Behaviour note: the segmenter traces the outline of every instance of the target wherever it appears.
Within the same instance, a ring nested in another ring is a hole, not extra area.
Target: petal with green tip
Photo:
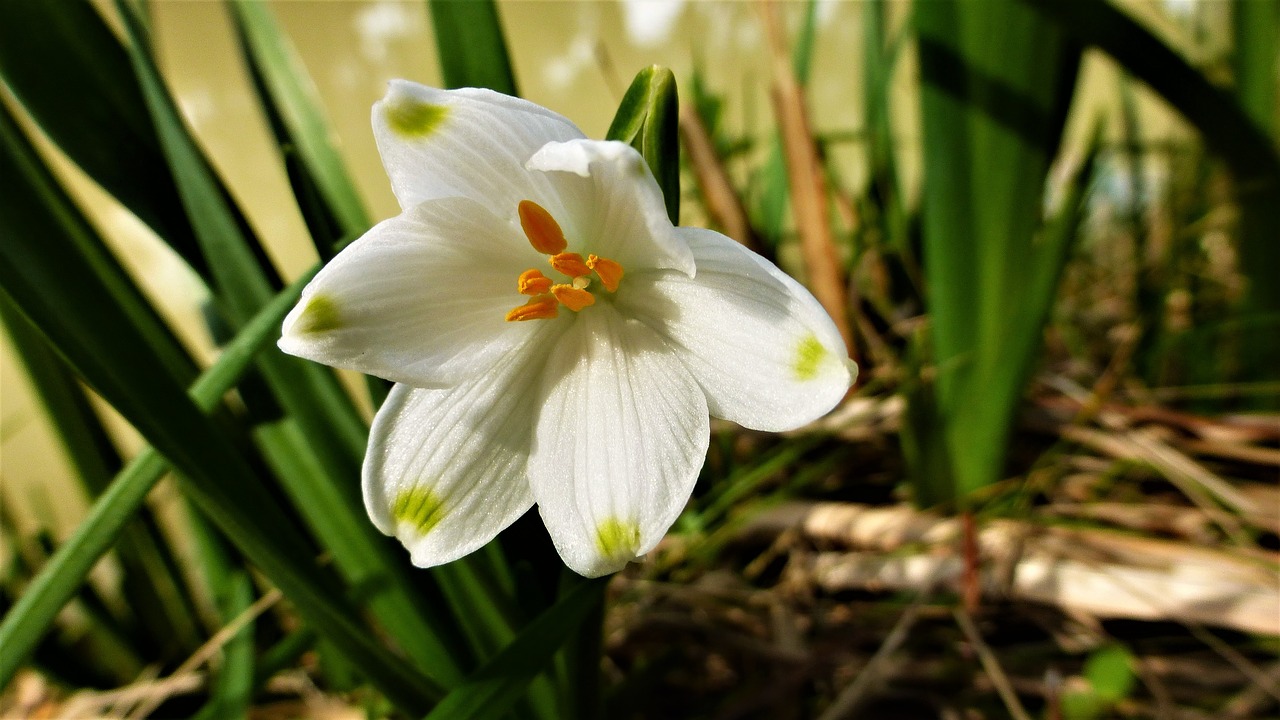
[[[450,562],[479,548],[531,507],[533,501],[525,475],[537,408],[537,380],[550,342],[551,326],[545,325],[512,351],[521,362],[503,363],[450,389],[416,389],[396,384],[374,420],[363,472],[364,499],[371,519],[382,532],[396,537],[408,548],[414,565],[428,567]]]
[[[857,373],[833,322],[809,292],[770,263],[725,236],[706,230],[682,228],[678,230],[690,245],[698,267],[694,279],[670,272],[654,276],[649,284],[633,283],[636,291],[618,299],[623,311],[646,322],[679,349],[679,356],[705,392],[711,414],[756,430],[777,431],[798,427],[826,414],[843,398]]]
[[[661,338],[643,324],[622,317],[614,308],[604,303],[583,314],[555,344],[541,381],[546,389],[529,464],[529,479],[541,515],[561,557],[571,569],[589,578],[616,571],[653,548],[682,511],[699,473],[709,441],[709,424],[705,400],[695,381]]]
[[[373,106],[374,135],[394,192],[402,208],[406,210],[425,200],[449,197],[466,197],[486,205],[493,211],[514,212],[519,200],[533,199],[552,210],[554,196],[545,179],[524,169],[526,161],[546,143],[584,137],[581,131],[566,118],[527,101],[481,89],[439,90],[403,80],[392,80],[385,97]]]

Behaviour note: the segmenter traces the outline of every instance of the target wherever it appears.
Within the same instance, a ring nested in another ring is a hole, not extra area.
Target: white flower
[[[640,155],[625,143],[590,141],[566,118],[528,102],[483,90],[442,91],[396,80],[372,112],[376,140],[403,213],[376,226],[322,268],[285,321],[279,347],[291,354],[393,380],[396,384],[374,421],[362,479],[368,512],[379,529],[402,540],[416,565],[427,567],[454,560],[484,545],[535,503],[565,564],[586,577],[618,570],[655,546],[682,510],[695,483],[709,441],[709,413],[761,431],[794,428],[825,414],[843,397],[855,373],[836,327],[809,293],[771,264],[718,233],[671,225],[659,189]]]

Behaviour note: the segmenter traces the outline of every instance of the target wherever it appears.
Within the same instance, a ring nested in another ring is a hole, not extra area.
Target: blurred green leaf
[[[156,138],[156,133],[122,46],[91,4],[84,0],[51,3],[43,0],[7,0],[0,4],[0,76],[41,128],[67,156],[164,239],[199,273],[208,278],[208,268],[198,249],[177,194],[173,178]]]
[[[1062,31],[1016,0],[978,3],[928,3],[914,7],[921,69],[926,183],[923,201],[924,259],[931,324],[930,341],[937,371],[936,412],[944,419],[945,437],[930,435],[919,438],[924,443],[946,442],[946,451],[925,450],[925,455],[950,459],[952,487],[947,497],[919,497],[924,504],[956,500],[1000,478],[1012,416],[1036,354],[1043,316],[1021,308],[1042,306],[1054,288],[1032,283],[1033,276],[1058,277],[1062,256],[1040,250],[1035,238],[1040,221],[1045,176],[1058,147],[1079,64],[1081,50]],[[1035,269],[1037,263],[1059,266]]]
[[[1064,720],[1091,720],[1112,715],[1111,710],[1116,703],[1128,697],[1136,686],[1136,677],[1133,670],[1132,658],[1126,649],[1119,645],[1107,645],[1092,653],[1086,661],[1082,673],[1089,684],[1088,688],[1070,689],[1063,694],[1060,701]]]
[[[405,708],[425,707],[437,686],[379,646],[357,622],[354,608],[341,600],[339,585],[316,565],[313,548],[221,426],[211,422],[196,408],[139,325],[110,289],[110,276],[92,263],[92,248],[102,244],[87,236],[88,226],[67,199],[6,111],[0,113],[0,174],[10,180],[0,200],[0,287],[46,336],[71,367],[183,473],[183,488],[210,518],[286,593],[313,626],[333,639],[369,673],[370,679]]]
[[[1244,99],[1249,111],[1229,92],[1221,88],[1189,64],[1187,60],[1118,8],[1103,0],[1079,0],[1068,4],[1046,0],[1024,0],[1084,43],[1095,45],[1162,96],[1198,130],[1209,148],[1221,156],[1230,169],[1240,209],[1239,268],[1248,280],[1242,309],[1247,323],[1273,324],[1280,315],[1280,283],[1275,282],[1275,268],[1280,267],[1280,216],[1280,155],[1275,144],[1249,112],[1275,112],[1274,104],[1269,110],[1253,105],[1267,92],[1250,84],[1249,94]],[[1244,360],[1246,380],[1274,380],[1280,365],[1280,333],[1251,333]],[[1264,46],[1274,42],[1274,21],[1269,28],[1258,28],[1263,40],[1250,40],[1246,53],[1273,54],[1267,70],[1274,93],[1274,44],[1269,51]],[[1274,2],[1270,11],[1246,4],[1241,11],[1260,21],[1275,17]],[[1265,58],[1247,62],[1265,64]]]
[[[395,628],[398,643],[425,669],[447,684],[459,678],[458,655],[448,644],[441,630],[431,626],[434,619],[418,611],[423,604],[392,541],[380,534],[367,520],[356,482],[368,432],[347,395],[328,368],[290,357],[271,347],[259,360],[264,377],[306,440],[276,445],[265,450],[279,458],[286,453],[314,455],[317,473],[283,478],[297,507],[353,585],[371,590],[367,602],[386,628]],[[118,3],[131,42],[130,56],[193,225],[233,324],[244,322],[273,297],[272,280],[255,264],[253,249],[261,244],[235,221],[236,213],[219,190],[219,182],[202,159],[147,49],[149,41],[132,12],[122,3]],[[260,441],[271,443],[289,438],[270,434],[259,436]],[[305,466],[302,457],[283,466],[294,470]]]
[[[1273,138],[1280,140],[1280,127],[1277,123],[1277,103],[1280,98],[1276,68],[1280,53],[1280,4],[1272,0],[1236,0],[1232,7],[1235,40],[1233,57],[1237,92],[1241,105],[1258,127]]]
[[[97,499],[75,532],[58,550],[31,583],[0,624],[0,645],[7,651],[0,654],[0,686],[6,685],[18,667],[51,624],[55,616],[84,582],[89,571],[116,541],[126,524],[135,517],[147,494],[168,468],[165,459],[152,448],[147,448],[132,460],[115,478]],[[211,411],[248,368],[258,351],[276,336],[280,324],[314,271],[297,281],[266,308],[224,349],[217,363],[202,374],[189,390],[192,400],[205,412]]]
[[[680,197],[678,119],[679,108],[675,77],[669,69],[654,65],[639,71],[623,97],[605,138],[630,144],[643,156],[663,192],[666,208],[671,222],[678,225]]]
[[[307,191],[313,189],[317,196],[311,215],[323,209],[331,212],[336,226],[326,238],[314,237],[318,244],[324,240],[330,245],[341,237],[361,232],[371,224],[354,184],[338,151],[317,90],[288,37],[283,33],[266,4],[247,0],[228,0],[248,66],[278,144],[286,154],[296,153],[300,166],[290,175],[295,181],[295,195],[304,207]],[[311,223],[313,238],[317,233],[314,219]],[[307,189],[296,187],[303,182],[307,183]]]
[[[512,96],[519,95],[496,5],[492,0],[428,0],[438,54],[446,88],[476,87],[487,88]]]
[[[1083,673],[1097,695],[1110,704],[1128,697],[1136,685],[1136,678],[1133,668],[1133,659],[1129,652],[1121,645],[1108,645],[1092,653],[1085,664]]]
[[[432,720],[475,720],[504,717],[518,700],[533,679],[546,670],[552,657],[593,608],[599,604],[606,579],[582,581],[580,585],[526,626],[515,640],[444,698],[426,717]]]

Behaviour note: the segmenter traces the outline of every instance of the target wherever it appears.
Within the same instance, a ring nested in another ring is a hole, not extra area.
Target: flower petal
[[[569,250],[585,255],[589,252],[615,261],[628,271],[657,268],[673,269],[691,276],[695,270],[692,255],[667,216],[661,191],[640,154],[626,143],[576,139],[545,144],[527,163],[535,176],[544,173],[552,181],[565,208],[564,218],[559,217],[569,241]]]
[[[622,318],[610,304],[600,303],[581,314],[552,350],[543,377],[544,401],[540,413],[529,465],[529,480],[542,517],[562,559],[573,570],[590,578],[616,571],[657,544],[685,506],[702,465],[709,440],[709,423],[703,392],[666,343],[643,324]]]
[[[375,418],[363,472],[364,499],[372,521],[382,532],[397,537],[410,551],[413,564],[423,568],[455,560],[481,547],[534,504],[526,477],[526,465],[534,424],[539,377],[552,329],[545,324],[515,354],[521,360],[502,364],[450,389],[416,389],[396,384]]]
[[[507,323],[506,313],[526,300],[518,291],[518,279],[523,269],[545,265],[545,259],[530,247],[517,229],[471,200],[455,198],[426,202],[378,225],[339,254],[305,287],[298,306],[287,316],[279,345],[284,351],[336,367],[347,368],[419,387],[447,386],[505,356],[534,330],[530,323]]]
[[[529,102],[484,89],[439,90],[403,80],[392,80],[386,96],[373,106],[374,135],[395,194],[404,210],[426,200],[445,197],[469,197],[500,213],[514,213],[521,199],[546,197],[545,181],[524,169],[525,162],[545,143],[583,137],[583,133],[565,117]]]
[[[634,286],[618,298],[622,312],[640,318],[681,349],[681,358],[705,391],[711,414],[756,430],[777,431],[798,427],[829,412],[843,397],[857,373],[838,331],[819,303],[805,288],[767,261],[721,234],[702,229],[680,228],[696,258],[697,276],[692,279],[670,272],[631,279]]]

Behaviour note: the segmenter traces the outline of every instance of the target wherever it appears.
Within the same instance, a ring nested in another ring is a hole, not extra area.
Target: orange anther
[[[595,298],[590,292],[565,284],[552,286],[551,292],[559,302],[576,312],[595,303]]]
[[[521,226],[530,243],[538,252],[551,255],[563,252],[567,245],[562,229],[549,212],[535,202],[528,200],[522,200],[517,207]]]
[[[586,261],[586,265],[594,271],[608,290],[612,292],[616,291],[624,274],[622,266],[615,261],[590,254]]]
[[[576,253],[561,252],[550,257],[549,260],[553,268],[562,273],[571,277],[579,277],[591,274],[591,270],[580,255]]]
[[[549,319],[557,317],[558,313],[557,297],[551,294],[543,294],[531,299],[523,305],[510,310],[506,316],[506,321],[520,321],[540,319]]]
[[[532,296],[540,295],[549,292],[553,283],[551,279],[546,277],[542,272],[536,269],[529,269],[520,274],[518,280],[518,289],[521,294]]]

